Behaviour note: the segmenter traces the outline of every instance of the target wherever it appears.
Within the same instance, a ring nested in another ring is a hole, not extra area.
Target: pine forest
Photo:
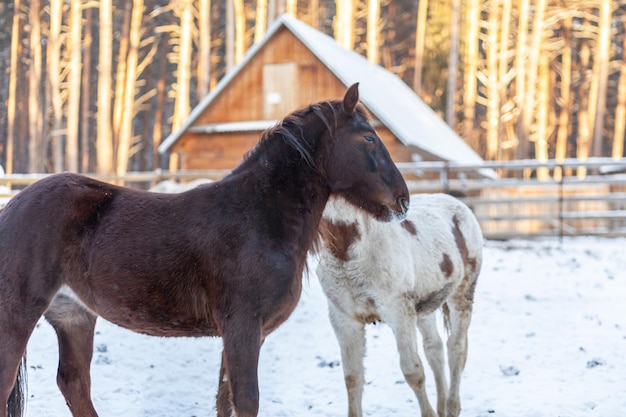
[[[217,82],[243,59],[248,49],[262,38],[273,21],[284,12],[333,37],[340,45],[355,51],[399,76],[485,160],[589,158],[595,156],[623,158],[626,133],[626,0],[169,0],[11,0],[0,2],[0,163],[7,173],[85,172],[120,173],[168,167],[168,162],[155,150],[165,137],[180,127],[193,107],[216,86]]]

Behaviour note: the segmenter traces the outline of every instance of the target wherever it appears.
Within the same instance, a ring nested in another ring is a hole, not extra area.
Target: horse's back
[[[3,245],[23,245],[31,248],[29,252],[35,249],[33,245],[38,246],[40,242],[44,245],[51,245],[54,240],[63,239],[72,240],[98,219],[116,195],[115,187],[75,174],[63,173],[47,177],[29,186],[12,199],[6,207],[0,213],[0,241]],[[54,248],[48,247],[47,252]]]
[[[460,200],[447,194],[417,194],[411,196],[411,205],[406,222],[411,222],[411,230],[415,230],[415,235],[412,241],[415,246],[414,255],[425,259],[432,256],[434,260],[441,260],[442,256],[448,259],[457,259],[456,265],[463,265],[462,269],[466,269],[475,263],[478,270],[482,259],[483,238],[479,223],[470,208]],[[440,267],[445,269],[442,265],[448,261],[441,261]],[[447,275],[447,271],[441,271]]]
[[[406,219],[398,222],[384,223],[377,221],[344,201],[330,201],[324,213],[324,229],[322,234],[325,244],[318,269],[319,277],[328,294],[345,291],[354,282],[358,288],[348,290],[355,295],[367,287],[371,293],[390,295],[410,294],[418,300],[447,287],[448,294],[466,278],[474,282],[482,261],[482,236],[478,222],[471,211],[464,203],[453,197],[445,194],[417,194],[411,196],[411,205]],[[349,276],[351,280],[337,279],[341,276]]]
[[[112,199],[116,194],[117,187],[76,174],[64,173],[49,176],[32,184],[16,195],[3,210],[2,227],[7,227],[11,222],[5,218],[15,219],[20,218],[34,221],[39,217],[47,221],[53,220],[57,222],[65,218],[80,218],[91,208],[103,208],[107,201]]]
[[[407,220],[416,222],[422,228],[427,228],[433,231],[434,235],[438,231],[446,232],[450,230],[446,225],[450,226],[454,229],[459,229],[453,233],[460,233],[468,246],[468,249],[478,251],[482,246],[483,238],[479,223],[470,208],[460,200],[447,194],[438,193],[440,194],[416,194],[411,196],[411,207],[408,213]]]

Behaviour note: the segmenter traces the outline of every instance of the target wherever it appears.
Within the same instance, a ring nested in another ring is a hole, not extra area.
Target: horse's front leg
[[[216,405],[217,413],[217,417],[231,417],[233,412],[232,405],[231,397],[230,384],[228,380],[228,376],[226,368],[226,364],[225,351],[223,351],[219,377],[218,390]]]
[[[222,325],[222,336],[224,347],[222,359],[222,368],[220,372],[220,382],[218,394],[217,413],[218,417],[257,417],[259,407],[258,368],[259,355],[261,344],[261,325],[258,319],[237,317],[228,317]]]
[[[443,342],[437,328],[435,312],[434,312],[423,317],[419,317],[417,321],[418,326],[423,337],[423,344],[426,357],[434,375],[437,389],[437,410],[440,417],[446,417],[446,403],[448,395],[448,387],[445,368],[445,362]]]
[[[362,417],[362,400],[364,381],[364,366],[363,362],[365,354],[365,333],[364,324],[358,322],[347,316],[334,307],[332,303],[329,303],[329,317],[340,347],[345,383],[348,395],[348,417]]]
[[[425,373],[423,365],[419,355],[417,341],[416,314],[411,311],[412,305],[408,305],[403,308],[397,308],[394,313],[387,320],[394,333],[400,358],[400,365],[405,379],[416,395],[421,411],[422,417],[436,417],[436,414],[431,405],[428,399],[425,387]]]

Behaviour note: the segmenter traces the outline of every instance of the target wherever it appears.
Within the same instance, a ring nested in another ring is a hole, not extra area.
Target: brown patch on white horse
[[[405,220],[401,222],[401,226],[411,234],[411,235],[416,236],[417,234],[417,229],[414,223],[408,220]]]
[[[453,197],[441,194],[412,196],[407,219],[401,222],[381,223],[344,200],[331,197],[322,216],[327,222],[350,224],[350,236],[360,236],[350,241],[350,256],[336,256],[347,252],[336,250],[337,246],[346,247],[345,232],[335,241],[327,234],[326,246],[322,248],[317,274],[328,301],[330,319],[340,344],[344,377],[348,394],[348,416],[363,417],[361,402],[364,382],[365,326],[376,318],[392,327],[400,356],[400,366],[406,380],[418,399],[422,417],[458,417],[460,413],[460,379],[467,357],[467,333],[471,318],[474,291],[481,265],[483,239],[478,223],[468,207]],[[416,323],[423,337],[424,348],[428,362],[433,371],[437,392],[437,414],[430,403],[424,387],[425,375],[424,368],[418,352]],[[448,384],[445,368],[444,344],[437,328],[435,312],[440,308],[443,312],[448,331],[447,351],[450,380]]]
[[[324,242],[331,251],[335,257],[343,261],[349,260],[348,255],[348,251],[350,247],[360,236],[356,222],[349,223],[338,221],[340,222],[334,222],[322,219],[320,223],[320,236]]]
[[[477,263],[476,257],[470,257],[466,242],[462,232],[459,227],[459,220],[456,215],[453,218],[453,232],[457,246],[460,252],[465,264],[475,270]]]
[[[444,253],[443,255],[443,259],[440,264],[441,271],[443,272],[446,277],[450,277],[454,271],[454,267],[451,260],[449,255]]]

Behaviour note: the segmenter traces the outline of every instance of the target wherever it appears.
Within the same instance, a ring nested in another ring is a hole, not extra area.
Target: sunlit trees
[[[289,13],[329,35],[345,48],[352,49],[399,76],[482,156],[488,159],[536,159],[602,156],[623,157],[626,121],[626,0],[582,0],[574,2],[547,0],[421,0],[406,2],[382,0],[228,0],[222,3],[209,0],[139,0],[119,2],[108,0],[19,0],[0,4],[0,20],[7,30],[0,35],[0,69],[9,76],[0,78],[0,160],[7,172],[30,171],[96,170],[102,173],[161,166],[156,149],[162,138],[183,124],[191,109],[210,92],[220,78],[241,61],[249,46],[262,40],[268,28],[280,13]],[[546,177],[547,172],[528,172],[524,174]],[[560,170],[549,173],[558,178]]]
[[[617,97],[617,105],[615,115],[615,126],[612,141],[612,149],[611,156],[616,159],[624,157],[624,140],[626,128],[626,36],[624,36],[622,47],[622,61],[620,67],[620,72]]]
[[[113,153],[111,107],[113,39],[112,5],[111,0],[100,0],[99,17],[100,21],[99,30],[99,53],[97,103],[97,140],[96,144],[97,162],[97,170],[101,173],[111,173],[113,170]]]
[[[335,38],[338,44],[348,49],[353,49],[355,40],[354,36],[355,20],[355,5],[354,0],[336,0],[336,11],[334,33],[335,31]]]

